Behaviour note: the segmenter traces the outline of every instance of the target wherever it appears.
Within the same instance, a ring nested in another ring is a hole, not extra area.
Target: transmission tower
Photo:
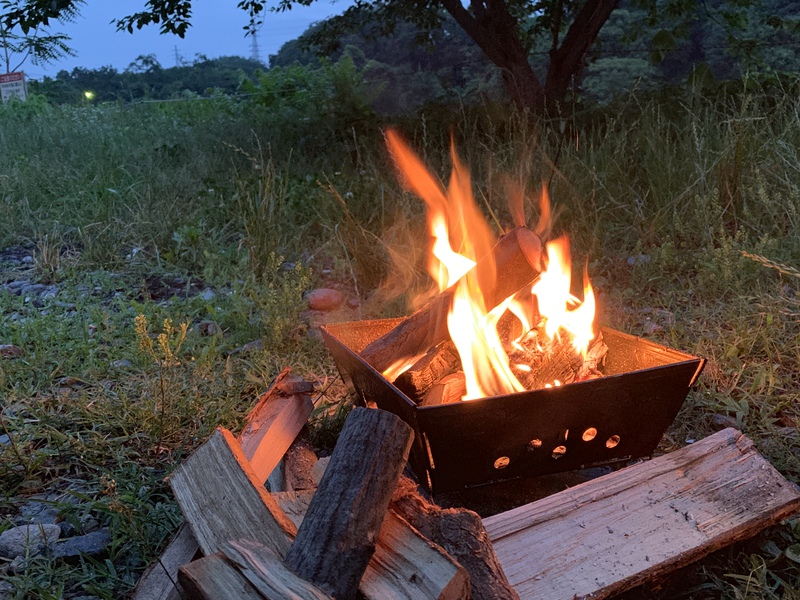
[[[253,61],[261,62],[259,45],[258,40],[258,36],[259,30],[257,29],[251,34],[251,57]]]

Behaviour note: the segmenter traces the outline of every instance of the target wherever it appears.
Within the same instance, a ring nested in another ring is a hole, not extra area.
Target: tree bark
[[[548,106],[552,107],[565,98],[570,85],[579,74],[585,63],[586,54],[597,37],[600,30],[611,14],[618,6],[620,0],[587,0],[578,12],[573,22],[570,26],[560,46],[550,51],[550,61],[547,78],[544,89],[544,94]]]

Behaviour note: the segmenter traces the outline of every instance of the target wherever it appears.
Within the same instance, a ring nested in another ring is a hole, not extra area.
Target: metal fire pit
[[[394,327],[401,318],[333,324],[321,328],[325,343],[346,383],[364,403],[373,402],[380,408],[396,414],[414,429],[415,437],[409,462],[419,478],[434,494],[501,480],[547,474],[618,462],[649,455],[654,451],[663,433],[673,420],[705,364],[704,359],[673,350],[611,329],[603,328],[603,339],[608,348],[604,377],[547,389],[490,397],[478,400],[423,407],[418,406],[357,355],[366,345]]]

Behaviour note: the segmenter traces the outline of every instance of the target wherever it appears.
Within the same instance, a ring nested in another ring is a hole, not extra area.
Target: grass
[[[287,364],[328,391],[319,404],[336,403],[336,411],[319,410],[314,431],[316,443],[331,446],[347,405],[342,383],[302,312],[302,292],[318,285],[334,283],[362,301],[352,318],[403,314],[423,279],[422,203],[400,189],[381,142],[378,117],[362,115],[351,136],[331,135],[327,124],[315,139],[313,118],[296,129],[259,107],[220,98],[160,104],[52,107],[39,103],[0,109],[0,248],[19,244],[31,252],[32,262],[5,275],[59,285],[60,293],[37,306],[23,297],[0,293],[0,342],[20,346],[23,357],[0,360],[0,433],[10,437],[0,448],[0,517],[10,517],[33,494],[62,491],[56,503],[63,517],[79,526],[89,518],[111,529],[113,540],[107,559],[54,567],[45,557],[32,559],[24,572],[6,575],[22,598],[118,597],[128,591],[181,519],[163,478],[219,424],[236,430],[259,392]],[[675,92],[671,97],[630,97],[607,109],[578,112],[568,119],[540,122],[490,106],[431,109],[426,115],[398,119],[398,127],[444,178],[451,135],[473,174],[474,187],[491,220],[501,227],[511,222],[505,199],[509,184],[527,190],[527,214],[533,219],[540,182],[547,181],[559,214],[556,229],[571,234],[578,261],[587,260],[606,324],[708,358],[705,373],[664,440],[668,450],[713,432],[721,415],[733,420],[788,479],[800,484],[800,326],[800,230],[800,119],[795,108],[796,89],[760,88],[745,81],[739,90]],[[631,597],[791,598],[800,596],[800,523],[792,522],[724,551]],[[256,339],[263,340],[263,350],[231,352]],[[391,286],[379,287],[386,277],[405,294],[393,299]]]

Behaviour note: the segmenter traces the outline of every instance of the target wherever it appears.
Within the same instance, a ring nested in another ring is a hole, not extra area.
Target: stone
[[[61,531],[58,525],[37,523],[15,527],[7,530],[0,534],[0,557],[11,559],[29,554],[36,554],[41,553],[47,542],[53,542],[59,538]]]
[[[307,296],[308,305],[311,310],[327,312],[334,310],[340,306],[344,300],[343,294],[338,290],[327,288],[319,288],[310,292]]]
[[[11,443],[10,436],[7,434],[3,434],[1,435],[0,436],[0,445],[7,445]]]
[[[52,502],[32,500],[20,506],[19,511],[21,518],[25,520],[22,524],[55,524],[57,520],[59,510]]]
[[[199,334],[205,336],[210,336],[217,335],[221,333],[219,326],[213,321],[209,320],[205,320],[196,325],[196,329]]]
[[[210,302],[215,296],[215,292],[211,289],[206,289],[200,296],[203,301]]]
[[[96,557],[105,553],[111,541],[111,537],[108,528],[104,528],[99,530],[79,536],[72,537],[60,540],[50,545],[50,556],[52,560],[60,560],[71,563],[78,562],[82,555],[86,555]]]
[[[11,344],[0,344],[0,357],[5,358],[15,358],[19,357],[23,355],[23,350],[19,347],[15,345]]]
[[[126,359],[119,360],[115,360],[111,362],[111,367],[115,369],[128,369],[133,368],[133,364],[130,360]]]
[[[12,584],[7,581],[0,580],[0,600],[11,600],[15,595],[15,588]]]

